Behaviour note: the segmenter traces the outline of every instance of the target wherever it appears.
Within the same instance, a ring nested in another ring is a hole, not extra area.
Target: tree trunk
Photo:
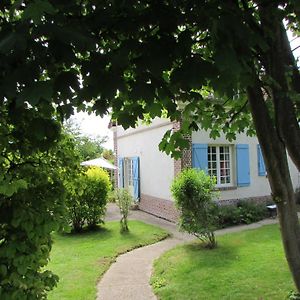
[[[289,171],[287,156],[285,146],[273,125],[274,123],[270,117],[258,80],[255,85],[247,88],[248,97],[250,105],[251,111],[259,142],[261,146],[268,174],[268,179],[271,187],[273,200],[277,204],[279,221],[283,244],[287,261],[293,277],[297,289],[300,293],[300,227],[296,211],[295,198],[291,179]]]
[[[260,7],[261,26],[265,38],[270,48],[262,54],[264,66],[267,74],[272,80],[270,86],[272,93],[272,98],[274,105],[276,126],[281,140],[283,140],[291,158],[300,172],[300,130],[295,109],[300,106],[300,103],[296,103],[292,98],[296,93],[300,93],[300,74],[291,50],[286,31],[281,20],[277,4],[270,2],[265,5]]]

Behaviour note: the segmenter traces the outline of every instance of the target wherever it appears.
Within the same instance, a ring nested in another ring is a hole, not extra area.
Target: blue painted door
[[[203,170],[207,172],[208,172],[208,145],[206,144],[193,144],[192,147],[192,167],[195,168]]]
[[[123,188],[124,186],[124,158],[120,157],[118,159],[118,186],[119,188]]]
[[[134,197],[137,201],[140,197],[140,178],[139,161],[139,157],[133,157],[132,160],[133,166],[132,164],[133,170],[132,168],[133,186],[133,191]]]
[[[261,176],[265,176],[266,174],[266,169],[263,157],[262,152],[260,145],[257,145],[257,149],[258,165],[258,175]]]
[[[236,155],[237,175],[237,185],[241,187],[244,186],[249,186],[250,184],[250,173],[249,152],[249,146],[246,144],[239,144],[237,145],[236,146]]]

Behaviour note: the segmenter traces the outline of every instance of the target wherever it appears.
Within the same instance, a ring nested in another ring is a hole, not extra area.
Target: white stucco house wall
[[[174,221],[178,218],[178,213],[175,208],[170,189],[172,181],[178,172],[187,167],[192,167],[206,170],[210,174],[216,176],[217,180],[216,188],[220,190],[219,203],[223,204],[246,200],[261,202],[271,201],[269,185],[261,151],[256,137],[250,137],[245,134],[237,134],[236,141],[230,142],[223,136],[214,140],[209,137],[209,132],[203,131],[193,132],[188,139],[190,143],[190,149],[183,151],[182,158],[177,161],[164,153],[159,151],[158,146],[165,132],[170,129],[177,130],[181,124],[172,122],[167,119],[157,118],[149,125],[143,125],[125,130],[120,126],[111,126],[114,133],[114,144],[116,155],[116,168],[115,179],[118,187],[127,187],[132,193],[139,205],[140,209],[163,218]],[[300,177],[295,165],[290,161],[290,170],[293,183],[295,189],[300,186]]]

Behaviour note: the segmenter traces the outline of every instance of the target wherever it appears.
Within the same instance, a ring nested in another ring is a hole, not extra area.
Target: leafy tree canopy
[[[71,116],[74,106],[79,110],[92,110],[103,116],[111,107],[113,115],[124,127],[132,126],[147,113],[151,117],[160,116],[163,110],[172,121],[182,119],[182,130],[172,134],[168,132],[160,148],[177,156],[180,148],[187,145],[180,133],[202,128],[211,130],[211,137],[217,137],[222,130],[229,139],[233,139],[236,132],[246,131],[251,135],[255,130],[262,148],[274,200],[278,206],[280,225],[287,258],[296,286],[300,291],[300,229],[295,207],[293,189],[287,164],[286,149],[300,171],[300,144],[299,113],[300,75],[286,35],[288,27],[296,36],[300,36],[300,2],[296,0],[204,0],[200,1],[186,0],[142,1],[120,0],[110,1],[80,0],[3,0],[0,4],[0,103],[5,112],[6,126],[0,128],[1,140],[5,136],[8,127],[13,138],[6,142],[12,147],[30,153],[49,150],[59,138],[59,131],[52,120]],[[23,182],[16,181],[16,189],[25,187]],[[6,160],[2,159],[1,164],[5,166]]]
[[[253,133],[245,89],[258,75],[265,86],[272,84],[272,78],[262,71],[266,68],[262,54],[270,50],[273,32],[262,28],[260,8],[270,6],[270,1],[138,1],[74,1],[38,0],[34,1],[1,1],[1,13],[0,53],[1,61],[1,101],[8,99],[11,111],[27,109],[29,104],[39,111],[51,114],[54,108],[64,117],[70,116],[75,105],[79,110],[87,109],[95,111],[101,115],[105,114],[110,106],[113,110],[113,115],[123,127],[133,126],[138,118],[143,118],[144,113],[150,113],[150,117],[160,116],[163,108],[167,110],[167,115],[173,120],[181,118],[178,108],[178,102],[182,103],[185,130],[197,130],[199,122],[204,129],[212,129],[211,136],[217,137],[220,131],[224,131],[229,139],[233,139],[237,131],[248,130],[249,135]],[[299,34],[299,1],[289,1],[272,1],[274,7],[269,11],[276,20],[286,19],[287,25],[295,34]],[[173,147],[184,146],[184,142],[165,137]],[[166,146],[160,146],[170,152]],[[294,102],[298,99],[294,94]]]
[[[75,148],[81,161],[91,160],[102,156],[105,150],[103,146],[107,139],[107,137],[96,136],[94,137],[83,134],[80,131],[79,125],[70,118],[65,124],[64,128],[66,133],[71,137],[74,141]]]

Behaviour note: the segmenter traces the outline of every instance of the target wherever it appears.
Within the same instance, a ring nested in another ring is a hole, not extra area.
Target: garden
[[[74,234],[70,233],[66,234],[53,234],[54,244],[50,255],[51,260],[47,268],[59,276],[59,281],[57,286],[48,296],[48,300],[67,299],[86,300],[95,299],[97,282],[115,259],[119,255],[135,248],[154,243],[168,236],[166,232],[160,228],[142,223],[138,221],[130,221],[130,232],[123,234],[120,231],[120,227],[119,222],[108,222],[102,227],[97,230],[90,232],[85,232],[78,234]]]
[[[180,229],[195,236],[198,240],[192,243],[179,246],[167,252],[155,261],[151,282],[152,286],[159,299],[283,299],[299,299],[299,295],[293,292],[294,286],[287,263],[285,259],[278,225],[271,225],[251,230],[217,236],[215,230],[230,225],[245,223],[250,223],[264,217],[265,212],[263,208],[249,203],[240,204],[235,207],[219,207],[213,200],[217,195],[215,188],[215,179],[204,172],[194,169],[186,169],[177,175],[172,184],[171,189],[177,207],[181,213],[179,223]]]
[[[151,280],[152,286],[159,299],[179,299],[226,299],[230,300],[249,299],[267,299],[278,300],[287,299],[289,291],[295,288],[284,255],[278,225],[269,225],[261,228],[222,236],[218,237],[218,248],[211,250],[203,247],[197,242],[177,247],[167,252],[155,262],[153,276]]]

